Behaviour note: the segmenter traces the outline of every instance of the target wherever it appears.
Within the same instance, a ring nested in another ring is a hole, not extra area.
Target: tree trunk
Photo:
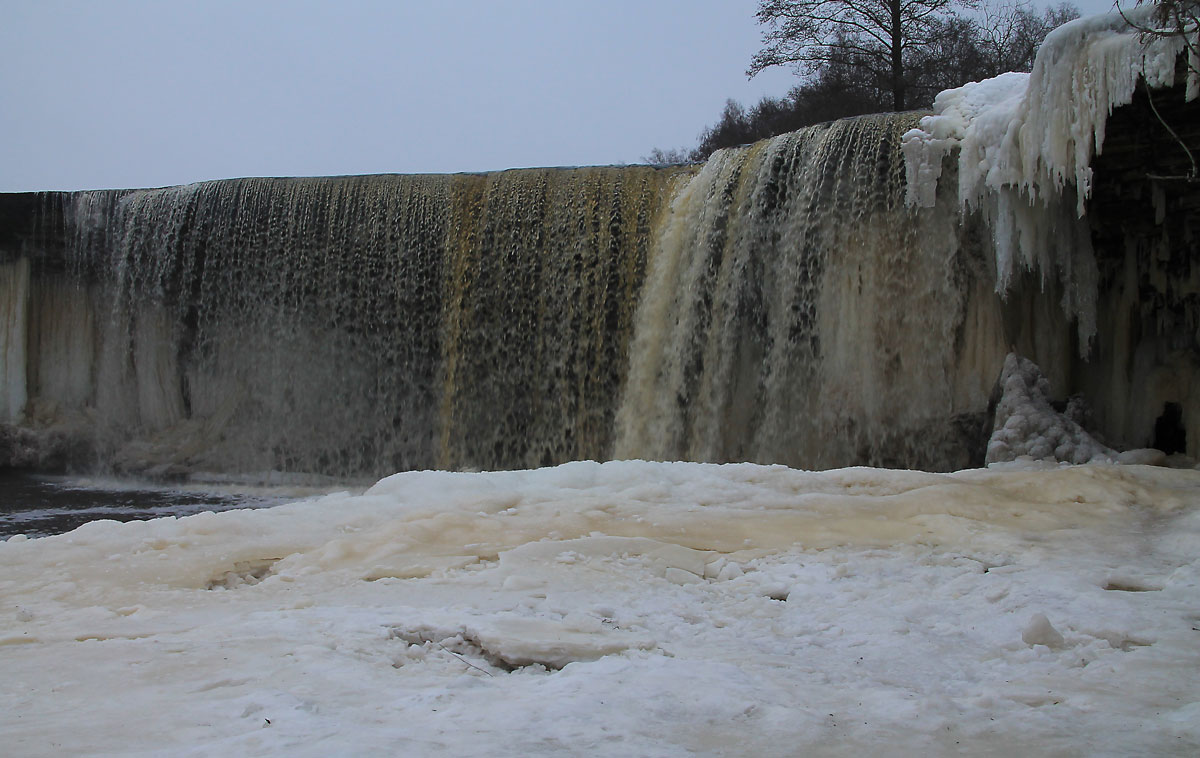
[[[906,89],[903,56],[903,40],[901,5],[901,0],[891,0],[890,4],[891,20],[890,39],[892,106],[895,111],[906,111]]]

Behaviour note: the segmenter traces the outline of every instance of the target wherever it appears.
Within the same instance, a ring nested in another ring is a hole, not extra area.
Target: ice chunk
[[[693,584],[703,582],[703,577],[686,570],[672,567],[665,568],[664,577],[669,582],[680,585]]]
[[[413,644],[429,642],[441,647],[472,652],[497,665],[517,667],[532,665],[541,665],[551,669],[559,669],[572,662],[593,660],[629,649],[652,648],[655,643],[646,636],[621,631],[584,629],[578,620],[566,619],[560,622],[544,618],[524,618],[506,615],[497,615],[491,618],[472,620],[453,628],[440,625],[414,625],[393,628],[391,635]]]
[[[1032,616],[1028,624],[1022,633],[1022,640],[1030,646],[1043,645],[1052,648],[1061,648],[1066,644],[1063,637],[1051,624],[1045,614],[1037,613]]]
[[[1167,465],[1167,456],[1163,451],[1152,448],[1141,448],[1121,452],[1117,457],[1117,461],[1122,464],[1131,465],[1144,465],[1163,466]]]

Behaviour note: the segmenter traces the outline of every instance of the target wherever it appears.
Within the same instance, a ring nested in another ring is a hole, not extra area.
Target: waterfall
[[[83,416],[99,460],[118,469],[170,473],[177,471],[295,471],[374,476],[405,469],[522,467],[607,456],[652,229],[670,183],[694,169],[629,167],[513,171],[487,175],[350,177],[322,179],[244,179],[151,190],[76,193],[65,199],[66,248],[60,265],[38,260],[29,374],[35,378],[26,417]],[[20,360],[20,346],[10,338],[7,355]]]
[[[0,466],[42,462],[170,476],[204,473],[305,472],[362,478],[417,468],[468,469],[533,467],[578,459],[637,458],[772,462],[813,469],[858,464],[948,469],[982,463],[996,381],[1010,349],[1039,364],[1058,402],[1074,391],[1089,396],[1105,448],[1164,445],[1193,451],[1200,432],[1197,284],[1194,174],[1195,130],[1165,133],[1163,123],[1195,124],[1200,85],[1178,34],[1144,40],[1121,14],[1074,21],[1048,36],[1031,74],[1010,74],[940,93],[933,115],[868,116],[829,123],[714,154],[703,166],[537,169],[466,175],[227,180],[161,189],[0,195]]]
[[[544,169],[470,175],[228,180],[149,190],[80,192],[58,197],[61,228],[0,270],[6,305],[4,326],[5,419],[86,439],[90,465],[155,474],[283,471],[366,477],[419,468],[476,469],[535,467],[574,459],[619,457],[776,462],[815,468],[863,463],[947,469],[970,465],[982,454],[988,396],[1005,354],[990,257],[969,224],[962,226],[953,196],[929,208],[908,207],[899,138],[915,121],[903,115],[867,117],[822,125],[716,155],[703,166]]]
[[[25,375],[27,340],[25,324],[25,314],[28,308],[30,266],[27,258],[5,265],[0,265],[0,390],[0,423],[14,423],[19,420],[27,400],[27,388]]]
[[[988,298],[971,297],[973,285],[989,279],[982,249],[960,231],[958,215],[942,206],[916,212],[904,206],[905,167],[898,149],[900,137],[916,120],[903,116],[871,116],[816,126],[747,147],[719,152],[673,199],[670,217],[661,228],[640,307],[626,395],[618,417],[616,456],[717,461],[750,460],[822,468],[860,463],[941,469],[968,466],[970,445],[1004,351],[994,310],[978,323]]]

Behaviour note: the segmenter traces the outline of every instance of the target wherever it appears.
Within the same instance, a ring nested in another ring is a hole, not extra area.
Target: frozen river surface
[[[1200,747],[1200,472],[1113,465],[989,469],[943,474],[858,468],[814,473],[768,466],[609,462],[479,474],[419,472],[391,476],[361,495],[335,494],[292,504],[126,523],[99,521],[54,537],[0,541],[0,746],[5,756],[107,755],[306,756],[385,754],[478,756],[887,755],[1196,755]]]

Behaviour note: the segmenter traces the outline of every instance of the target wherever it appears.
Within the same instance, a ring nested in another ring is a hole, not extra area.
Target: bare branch
[[[763,37],[764,47],[753,58],[747,73],[752,76],[767,68],[779,65],[808,65],[836,62],[868,71],[873,79],[886,83],[891,92],[893,109],[905,108],[908,85],[907,59],[916,44],[925,44],[933,27],[956,5],[968,5],[974,0],[760,0],[756,18],[766,29]]]

